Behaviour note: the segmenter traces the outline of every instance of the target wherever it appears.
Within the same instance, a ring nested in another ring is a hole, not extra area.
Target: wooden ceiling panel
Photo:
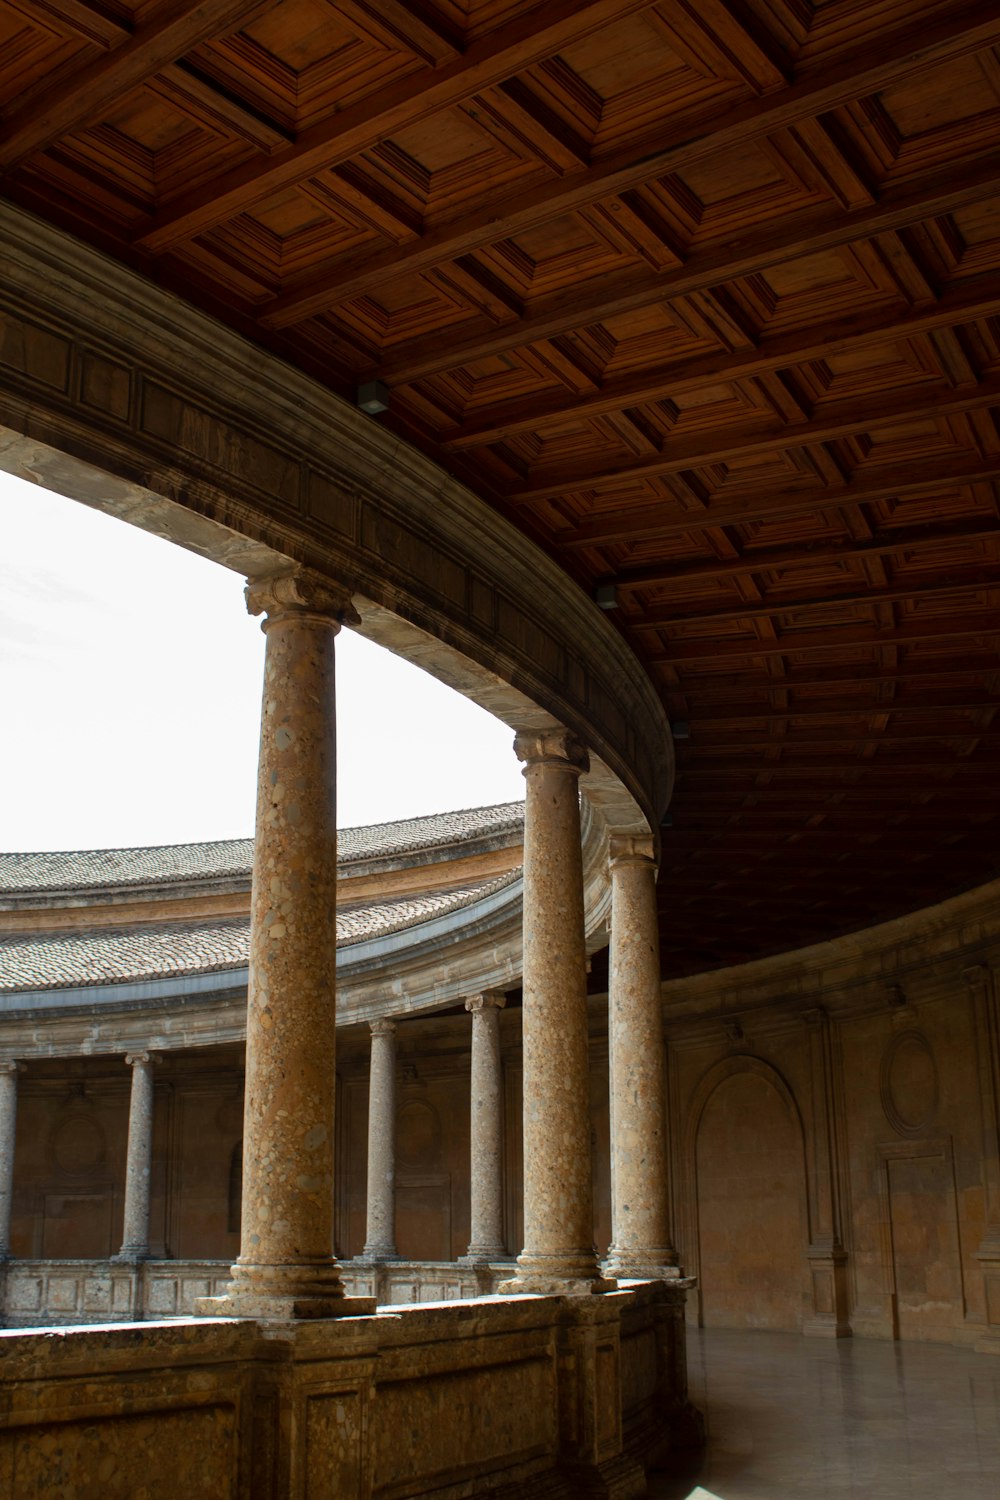
[[[258,149],[241,134],[200,118],[193,108],[184,108],[164,97],[164,91],[142,87],[124,98],[96,125],[74,136],[67,136],[59,147],[59,158],[86,177],[141,205],[147,214],[193,186],[211,181],[217,173],[257,157]]]
[[[287,130],[300,132],[316,126],[334,114],[426,67],[426,60],[383,29],[374,17],[353,9],[349,15],[327,0],[282,0],[282,7],[264,9],[235,34],[203,44],[190,54],[190,63],[202,74]]]
[[[880,134],[895,147],[892,163],[883,181],[892,181],[932,166],[946,164],[959,152],[964,155],[994,150],[1000,126],[1000,68],[994,49],[988,48],[977,54],[954,59],[936,69],[932,78],[906,79],[880,92],[878,105],[885,122]]]
[[[89,61],[102,54],[110,41],[115,39],[118,28],[102,24],[95,14],[93,26],[83,30],[69,24],[59,16],[25,0],[21,3],[6,0],[0,8],[0,109],[7,113],[18,99],[40,82],[62,72],[68,66]]]
[[[468,46],[489,36],[503,26],[538,9],[538,0],[435,0],[434,13],[451,28],[457,40]],[[372,8],[378,10],[382,0],[372,0]],[[432,8],[426,7],[425,13]]]
[[[595,158],[652,136],[668,123],[672,131],[705,118],[720,107],[751,97],[755,90],[702,24],[679,6],[652,7],[609,32],[591,36],[569,45],[525,74],[526,85],[563,121],[590,145]]]

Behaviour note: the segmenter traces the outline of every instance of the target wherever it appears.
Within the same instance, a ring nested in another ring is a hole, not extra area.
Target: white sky
[[[264,639],[258,620],[246,615],[242,577],[115,519],[0,472],[0,850],[29,851],[141,846],[252,835]],[[524,786],[508,727],[408,663],[344,629],[338,637],[338,823],[344,827],[522,798]]]

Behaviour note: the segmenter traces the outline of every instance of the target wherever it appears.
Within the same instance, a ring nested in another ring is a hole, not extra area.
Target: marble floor
[[[868,1500],[1000,1500],[1000,1358],[936,1344],[905,1344],[865,1340],[821,1341],[788,1334],[689,1330],[689,1384],[692,1398],[707,1417],[708,1443],[702,1455],[692,1456],[681,1474],[652,1474],[649,1493],[659,1500],[818,1500],[822,1497],[864,1497]]]

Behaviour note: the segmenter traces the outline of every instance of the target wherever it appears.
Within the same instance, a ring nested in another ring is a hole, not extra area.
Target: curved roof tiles
[[[108,984],[245,968],[249,953],[249,917],[185,923],[174,922],[114,929],[19,935],[0,938],[0,994]],[[520,873],[515,871],[484,882],[448,891],[404,897],[337,912],[338,947],[381,937],[462,908],[513,882]]]
[[[207,843],[167,845],[158,847],[64,852],[0,853],[0,895],[137,887],[231,878],[249,880],[252,868],[253,840],[248,838]],[[518,832],[523,822],[523,803],[515,802],[339,830],[338,849],[340,866],[416,853],[466,840]]]

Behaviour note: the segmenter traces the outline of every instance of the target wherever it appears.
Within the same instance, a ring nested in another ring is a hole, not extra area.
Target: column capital
[[[984,993],[987,989],[990,978],[990,967],[985,963],[976,963],[962,969],[962,976],[971,993],[977,995]]]
[[[646,864],[655,866],[656,860],[655,838],[652,834],[638,835],[620,835],[613,832],[609,836],[609,864],[613,867],[619,864]]]
[[[543,731],[520,731],[515,735],[514,750],[516,757],[528,766],[539,764],[558,766],[583,774],[589,770],[589,758],[586,748],[572,731],[558,727]]]
[[[134,1066],[138,1064],[156,1064],[160,1060],[158,1055],[148,1050],[138,1050],[126,1053],[124,1059],[127,1066]]]
[[[387,1018],[383,1018],[370,1022],[370,1031],[372,1036],[393,1035],[397,1029],[397,1021]]]
[[[474,1013],[492,1009],[500,1010],[506,1006],[506,996],[503,992],[495,991],[487,991],[467,997],[464,1003],[465,1010]]]
[[[360,618],[352,603],[351,591],[307,569],[298,569],[254,580],[249,580],[245,588],[246,607],[251,615],[267,615],[267,624],[285,615],[311,616],[336,625],[360,623]]]
[[[4,1059],[0,1061],[0,1075],[15,1075],[24,1071],[25,1064],[15,1059]]]

